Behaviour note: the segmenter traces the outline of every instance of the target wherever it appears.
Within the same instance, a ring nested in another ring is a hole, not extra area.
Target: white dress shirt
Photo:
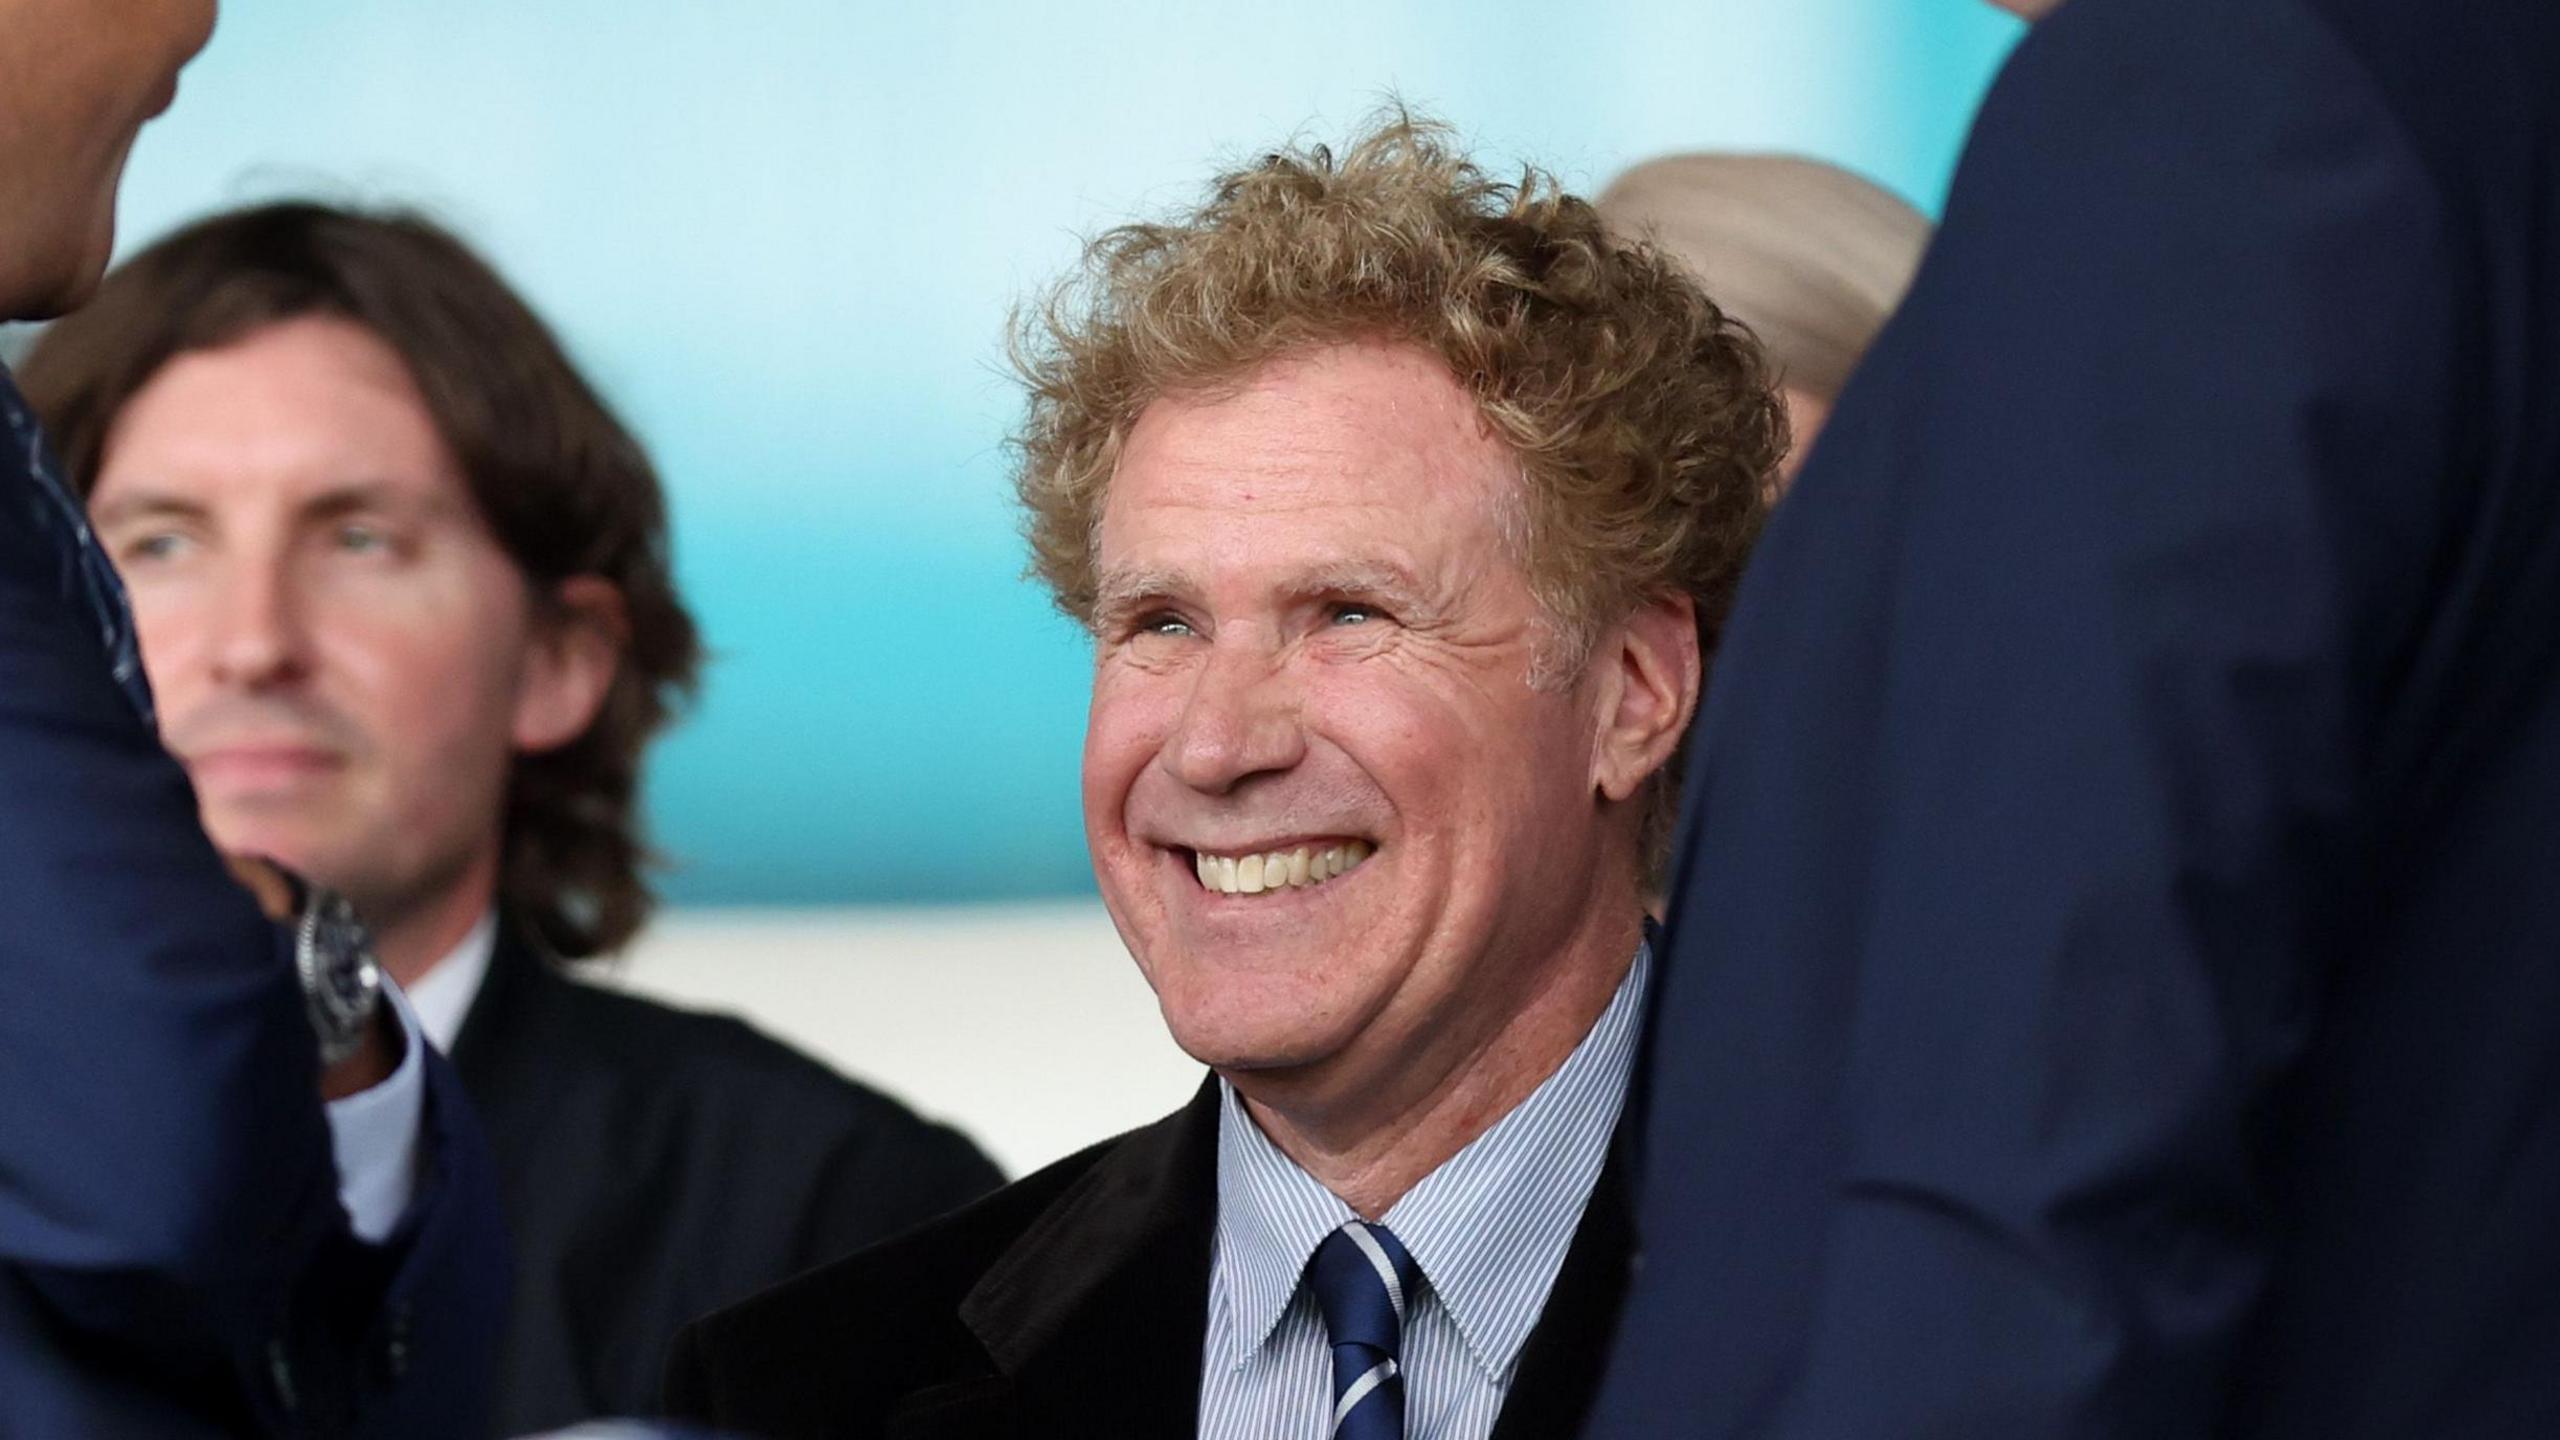
[[[1524,1101],[1411,1189],[1381,1219],[1416,1260],[1422,1278],[1407,1306],[1399,1361],[1405,1387],[1406,1440],[1485,1440],[1513,1381],[1519,1355],[1547,1300],[1606,1159],[1635,1060],[1650,958],[1642,946],[1613,1000],[1564,1064]],[[1317,1245],[1355,1214],[1265,1137],[1233,1087],[1222,1082],[1216,1229],[1198,1432],[1202,1440],[1324,1440],[1332,1430],[1331,1356],[1323,1320],[1300,1280]]]
[[[492,962],[496,932],[495,909],[486,911],[459,943],[408,987],[408,999],[427,1037],[438,1051],[449,1054]]]
[[[388,1237],[403,1218],[415,1193],[420,1154],[423,1148],[425,1041],[416,1016],[396,984],[385,975],[382,996],[400,1023],[404,1052],[392,1075],[377,1085],[326,1104],[342,1200],[358,1238],[377,1243]]]
[[[358,1238],[379,1243],[396,1228],[414,1197],[423,1142],[424,1045],[431,1042],[439,1052],[448,1050],[484,978],[494,949],[495,913],[490,912],[406,994],[386,974],[382,990],[403,1031],[403,1057],[392,1075],[376,1086],[327,1104],[342,1200]]]

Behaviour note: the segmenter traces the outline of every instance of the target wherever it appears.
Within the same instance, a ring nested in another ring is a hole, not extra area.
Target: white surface
[[[929,1115],[969,1131],[1011,1178],[1180,1106],[1204,1073],[1170,1041],[1151,994],[1098,902],[993,907],[673,912],[660,917],[611,975],[631,988],[685,1007],[734,1013]]]

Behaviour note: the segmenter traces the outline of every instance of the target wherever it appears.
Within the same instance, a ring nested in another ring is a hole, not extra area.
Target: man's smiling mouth
[[[1329,844],[1301,845],[1292,848],[1227,855],[1194,851],[1195,872],[1202,887],[1213,893],[1232,895],[1254,895],[1315,886],[1346,873],[1371,856],[1375,849],[1368,841],[1355,839]]]

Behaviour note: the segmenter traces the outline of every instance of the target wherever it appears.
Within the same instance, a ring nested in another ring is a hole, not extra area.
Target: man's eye
[[[1332,606],[1331,623],[1338,626],[1355,626],[1386,618],[1383,611],[1373,605],[1345,602]]]
[[[374,526],[362,524],[347,524],[339,527],[335,533],[334,542],[339,551],[361,554],[377,553],[391,548],[390,537],[382,530]]]
[[[1176,614],[1158,613],[1142,618],[1136,627],[1138,634],[1172,637],[1181,637],[1193,634],[1193,629],[1187,620]]]
[[[187,537],[178,533],[164,531],[143,534],[130,540],[120,547],[118,557],[128,562],[149,562],[169,559],[181,552],[187,543]]]

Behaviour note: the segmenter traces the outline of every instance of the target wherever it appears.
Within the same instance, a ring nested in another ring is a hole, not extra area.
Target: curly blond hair
[[[1370,338],[1410,343],[1437,356],[1474,397],[1486,424],[1520,456],[1523,481],[1512,544],[1559,642],[1539,668],[1547,679],[1578,673],[1596,635],[1650,597],[1686,592],[1696,604],[1702,648],[1711,655],[1764,509],[1764,483],[1787,446],[1786,424],[1758,344],[1660,252],[1613,236],[1592,206],[1533,168],[1515,182],[1495,181],[1458,150],[1445,126],[1391,110],[1341,150],[1295,144],[1218,177],[1200,207],[1165,221],[1116,227],[1087,244],[1081,266],[1014,320],[1011,352],[1030,393],[1027,415],[1013,442],[1033,570],[1069,617],[1090,626],[1096,597],[1095,532],[1121,448],[1142,411],[1158,398],[1230,387],[1278,357]],[[1650,829],[1664,833],[1675,783],[1664,776]]]

